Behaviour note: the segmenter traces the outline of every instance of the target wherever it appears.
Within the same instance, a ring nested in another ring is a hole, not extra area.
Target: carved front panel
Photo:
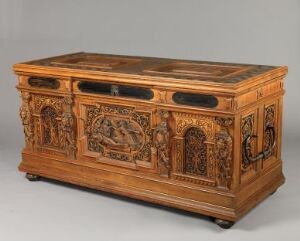
[[[173,112],[173,117],[175,121],[174,132],[175,130],[175,135],[173,138],[173,159],[174,157],[173,166],[173,177],[178,180],[186,181],[199,184],[214,186],[216,173],[215,172],[214,143],[214,137],[215,129],[214,118],[205,116]]]
[[[73,100],[69,97],[65,97],[53,96],[34,94],[32,95],[33,101],[33,115],[34,135],[35,149],[41,152],[52,154],[61,154],[71,159],[75,159],[76,150],[75,139],[75,122],[74,115],[72,111]]]
[[[173,116],[175,120],[175,130],[176,134],[174,137],[173,146],[174,150],[173,155],[174,159],[173,176],[175,179],[203,185],[214,186],[221,188],[229,189],[231,184],[232,174],[232,151],[233,149],[232,128],[233,119],[225,117],[224,118],[180,113],[174,112]]]
[[[99,103],[101,104],[89,105],[82,105],[84,110],[83,116],[84,118],[84,135],[86,139],[86,147],[88,151],[98,153],[98,160],[112,160],[131,163],[142,162],[151,163],[151,146],[152,142],[151,121],[151,113],[143,111],[138,111],[135,107],[115,105],[105,104]]]

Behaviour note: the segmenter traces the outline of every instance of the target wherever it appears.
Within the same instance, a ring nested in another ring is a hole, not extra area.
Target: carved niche
[[[170,173],[170,136],[168,126],[168,119],[170,115],[168,111],[164,110],[159,110],[159,114],[161,121],[157,126],[154,131],[153,134],[153,138],[154,152],[157,152],[158,167],[158,171],[160,175],[160,176],[169,177]]]
[[[215,186],[215,161],[214,152],[215,126],[213,117],[177,112],[173,112],[172,115],[175,122],[175,136],[172,138],[174,143],[174,165],[173,169],[174,173],[172,175],[175,179],[203,185]]]
[[[99,104],[94,105],[86,105],[85,123],[84,128],[87,139],[87,147],[89,151],[100,153],[102,156],[120,161],[131,162],[135,163],[137,161],[151,162],[151,141],[152,137],[151,132],[151,117],[150,113],[136,111],[134,107],[127,107],[115,105]]]
[[[34,128],[33,124],[32,109],[30,105],[31,95],[27,92],[22,92],[21,96],[22,98],[22,104],[19,111],[20,117],[21,118],[24,129],[25,140],[27,148],[28,147],[33,147],[34,139],[34,133],[33,128]]]
[[[220,130],[216,133],[215,138],[215,154],[217,169],[217,179],[218,187],[229,189],[231,184],[232,176],[232,158],[233,142],[232,137],[230,134],[229,129],[232,125],[233,123],[233,119],[231,118],[216,117],[216,123],[220,126]]]
[[[71,97],[50,96],[44,95],[33,95],[34,101],[34,120],[33,120],[35,132],[36,148],[40,151],[49,153],[54,154],[62,153],[66,156],[71,159],[75,159],[76,150],[75,137],[75,120],[74,116],[72,112],[73,101]]]
[[[264,151],[268,150],[271,148],[272,144],[274,141],[273,139],[274,137],[269,129],[266,128],[269,127],[274,127],[275,125],[275,120],[276,116],[275,109],[275,104],[273,104],[271,105],[266,107],[264,111],[264,142],[263,147]],[[273,151],[274,153],[274,150]]]

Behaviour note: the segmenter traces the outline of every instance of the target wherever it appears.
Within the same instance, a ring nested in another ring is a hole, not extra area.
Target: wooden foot
[[[40,178],[40,176],[34,174],[26,173],[26,178],[30,181],[38,181]]]
[[[232,227],[234,223],[235,222],[221,219],[215,218],[214,221],[218,226],[224,229],[228,229]]]

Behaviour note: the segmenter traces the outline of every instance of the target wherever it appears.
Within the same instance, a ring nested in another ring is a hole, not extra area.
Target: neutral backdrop
[[[299,190],[300,118],[300,0],[250,0],[246,1],[232,0],[221,1],[213,0],[135,0],[82,1],[78,0],[0,0],[0,168],[0,241],[21,240],[61,240],[190,240],[300,240],[300,194]],[[285,83],[283,147],[284,170],[287,180],[283,187],[252,211],[229,230],[222,230],[204,217],[120,197],[113,195],[50,181],[30,183],[17,171],[23,140],[23,132],[18,113],[20,101],[19,96],[15,88],[16,78],[12,72],[12,64],[17,62],[77,51],[81,51],[191,59],[276,65],[288,65],[289,73]]]

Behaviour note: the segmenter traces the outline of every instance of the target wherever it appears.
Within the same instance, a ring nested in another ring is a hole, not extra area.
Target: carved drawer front
[[[227,189],[230,188],[232,172],[232,147],[233,143],[231,126],[234,121],[230,118],[223,118],[197,115],[175,112],[173,113],[174,123],[174,136],[172,140],[173,156],[173,168],[172,177],[178,180],[204,185]]]
[[[79,117],[80,121],[79,132],[80,154],[83,160],[87,160],[133,168],[144,167],[148,168],[153,167],[152,162],[151,146],[152,142],[152,111],[151,107],[147,107],[139,108],[135,106],[103,103],[99,102],[91,103],[91,101],[85,103],[84,101],[79,103]]]
[[[72,112],[73,100],[69,97],[55,96],[35,94],[23,93],[23,104],[21,108],[20,113],[25,129],[27,128],[24,122],[26,122],[26,110],[25,106],[30,100],[31,125],[33,132],[33,137],[29,137],[33,148],[37,152],[57,155],[65,157],[68,159],[75,159],[76,152],[75,137],[75,119]]]

